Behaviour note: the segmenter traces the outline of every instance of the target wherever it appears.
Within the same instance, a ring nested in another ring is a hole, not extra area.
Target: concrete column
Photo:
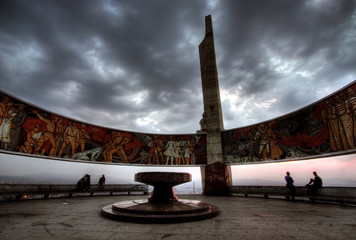
[[[207,165],[203,171],[202,169],[203,189],[204,193],[208,195],[224,195],[228,194],[228,187],[230,182],[229,171],[224,162],[222,147],[221,131],[224,130],[222,113],[220,96],[218,76],[215,52],[213,29],[211,15],[205,17],[205,27],[206,31],[205,36],[199,47],[199,51],[201,71],[202,86],[204,107],[203,119],[200,121],[201,128],[197,133],[206,133],[207,137]]]

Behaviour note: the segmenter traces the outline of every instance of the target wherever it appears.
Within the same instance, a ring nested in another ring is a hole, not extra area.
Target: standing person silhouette
[[[91,184],[91,179],[89,174],[86,174],[84,180],[83,189],[84,193],[85,191],[90,192]]]
[[[103,174],[101,178],[100,178],[98,183],[101,190],[103,191],[104,185],[105,187],[105,182],[106,180],[104,174]]]
[[[292,177],[290,176],[290,172],[286,172],[285,181],[286,179],[287,185],[286,183],[286,188],[290,190],[290,196],[292,201],[295,201],[295,187],[293,183],[294,183],[294,181]]]

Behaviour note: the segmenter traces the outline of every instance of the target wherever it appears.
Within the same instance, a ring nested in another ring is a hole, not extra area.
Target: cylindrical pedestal
[[[173,186],[172,184],[166,184],[162,183],[160,184],[156,183],[158,184],[154,184],[154,188],[151,196],[148,200],[149,202],[154,203],[168,203],[178,201],[178,199],[175,195],[174,191]]]
[[[173,186],[183,183],[191,181],[191,175],[188,173],[166,172],[143,172],[135,174],[135,181],[136,181],[155,186],[151,197],[147,200],[143,200],[123,201],[108,205],[102,208],[102,214],[106,217],[117,220],[144,223],[174,223],[181,222],[196,221],[214,217],[220,214],[219,208],[206,202],[191,200],[178,200],[174,193]]]
[[[189,173],[169,172],[142,172],[135,174],[135,181],[144,183],[153,186],[154,188],[152,195],[149,199],[149,202],[154,203],[166,203],[173,202],[178,200],[174,193],[173,187],[180,184],[191,181],[191,176]]]

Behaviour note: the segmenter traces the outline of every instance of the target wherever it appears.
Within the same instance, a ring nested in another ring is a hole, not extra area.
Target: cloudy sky
[[[198,46],[205,36],[204,19],[206,15],[212,15],[225,130],[240,127],[270,119],[291,112],[326,96],[343,87],[356,79],[356,2],[351,0],[308,0],[302,1],[272,0],[264,1],[174,0],[86,1],[2,0],[0,4],[0,89],[45,109],[76,119],[107,127],[150,133],[193,133],[200,128],[199,123],[203,111]]]

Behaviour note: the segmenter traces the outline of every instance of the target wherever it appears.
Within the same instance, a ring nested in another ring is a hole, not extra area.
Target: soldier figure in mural
[[[156,136],[152,138],[150,142],[150,151],[149,155],[148,164],[152,164],[152,158],[154,155],[156,163],[156,164],[160,164],[163,163],[163,155],[162,151],[163,147],[163,141],[158,139]],[[160,160],[159,158],[160,156]]]
[[[353,89],[352,88],[348,88],[347,91],[347,100],[350,111],[352,116],[353,122],[353,130],[354,142],[356,139],[356,123],[355,125],[356,117],[356,95]]]
[[[66,146],[69,146],[70,148],[71,153],[70,156],[73,156],[77,147],[79,143],[79,130],[76,123],[72,121],[69,121],[68,126],[65,128],[63,137],[64,139],[63,143],[59,151],[58,156],[59,157],[61,157]]]
[[[336,107],[335,107],[337,115],[338,115],[339,123],[339,130],[341,134],[342,140],[343,150],[346,150],[354,148],[353,131],[352,127],[353,128],[352,124],[353,122],[349,109],[347,109],[345,104],[346,100],[344,94],[340,92],[340,95],[336,95],[335,98]]]
[[[122,162],[127,163],[128,163],[126,155],[124,148],[124,144],[128,143],[129,141],[129,139],[125,138],[121,133],[117,131],[113,131],[111,135],[111,138],[109,143],[105,146],[105,150],[103,152],[104,161],[107,162],[112,162],[113,158],[113,154],[117,153],[119,156]]]
[[[64,142],[64,133],[65,127],[63,124],[63,119],[59,117],[55,116],[57,117],[54,117],[55,127],[55,140],[56,146],[54,151],[53,152],[54,155],[57,156],[59,151],[61,148]]]
[[[278,159],[283,155],[283,151],[282,150],[279,146],[275,135],[271,127],[272,123],[272,122],[267,123],[269,124],[261,124],[257,130],[255,140],[260,142],[260,147],[258,156],[260,160],[274,160]]]
[[[79,132],[79,144],[80,150],[82,153],[85,149],[85,147],[86,141],[90,139],[90,136],[88,132],[87,131],[87,126],[84,124],[82,124],[80,129]]]
[[[42,145],[43,145],[44,140],[42,132],[40,130],[40,125],[36,124],[33,130],[28,131],[24,145],[20,147],[19,152],[29,153],[29,154],[33,153],[37,153]]]
[[[43,139],[44,139],[43,143],[41,143],[36,153],[37,154],[45,155],[45,149],[41,147],[47,142],[50,142],[51,146],[51,150],[50,151],[49,156],[54,156],[54,153],[56,145],[54,136],[55,126],[55,122],[54,122],[49,119],[42,117],[38,112],[38,110],[33,110],[33,114],[34,112],[40,120],[45,124],[46,130],[43,134]],[[41,154],[39,151],[41,150],[41,149],[42,148]]]
[[[323,121],[327,123],[328,128],[329,132],[329,136],[331,148],[334,151],[338,151],[342,150],[340,139],[340,134],[338,130],[338,122],[335,108],[334,108],[329,100],[326,100],[324,106],[323,113],[322,111]]]
[[[249,149],[245,149],[248,155],[248,161],[250,162],[254,162],[255,158],[256,160],[256,155],[254,149],[254,145],[255,141],[254,136],[252,132],[252,127],[247,127],[246,130],[243,130],[244,135],[248,135],[246,137],[249,141]]]
[[[355,148],[354,131],[355,133],[354,124],[354,119],[352,115],[352,111],[348,102],[344,94],[339,94],[341,95],[336,95],[333,99],[325,101],[323,113],[323,120],[327,122],[327,124],[329,131],[330,144],[333,151],[339,151],[351,149]],[[330,101],[333,100],[333,102]]]

